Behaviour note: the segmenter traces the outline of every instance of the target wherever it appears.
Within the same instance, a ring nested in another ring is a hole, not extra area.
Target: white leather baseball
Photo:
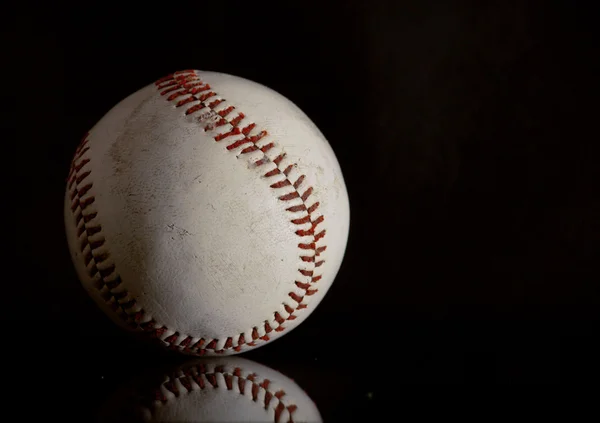
[[[68,244],[77,273],[85,288],[105,312],[124,327],[146,332],[159,338],[165,346],[189,354],[234,354],[272,341],[302,323],[321,301],[337,274],[343,257],[349,229],[349,204],[342,173],[331,146],[310,119],[293,103],[265,86],[231,75],[200,71],[181,71],[160,80],[127,97],[106,114],[82,140],[73,159],[65,196],[65,221]]]
[[[314,403],[298,384],[275,370],[255,362],[237,357],[217,357],[219,358],[196,359],[163,374],[158,374],[159,378],[147,376],[124,385],[110,398],[101,409],[99,415],[99,422],[115,422],[126,421],[130,423],[137,421],[151,422],[273,422],[316,423],[322,421],[319,411]]]

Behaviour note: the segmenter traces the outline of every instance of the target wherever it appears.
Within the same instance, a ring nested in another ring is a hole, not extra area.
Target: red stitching
[[[300,197],[299,193],[297,191],[293,191],[293,192],[287,194],[279,197],[280,200],[285,201],[289,201]],[[308,217],[310,220],[310,216],[305,216]]]
[[[244,144],[249,143],[252,141],[247,138],[243,138],[243,139],[237,141],[227,146],[227,149],[230,150],[234,149]]]
[[[259,150],[257,149],[259,148],[254,145],[251,146],[246,148],[241,151],[240,154],[246,154],[255,151]]]
[[[237,126],[239,123],[245,116],[243,113],[239,113],[237,117],[233,119],[230,123],[233,126]]]
[[[303,224],[310,223],[311,222],[311,218],[310,215],[306,215],[305,217],[297,219],[293,219],[291,222],[297,225],[301,225]],[[297,198],[299,196],[295,195],[297,196],[293,198]],[[312,233],[308,234],[306,235],[312,235]]]
[[[163,391],[165,390],[171,393],[177,398],[183,395],[191,393],[195,390],[194,383],[202,390],[220,388],[218,374],[222,374],[225,385],[222,387],[229,391],[237,390],[240,395],[245,395],[249,391],[253,402],[259,403],[261,391],[264,391],[264,398],[259,405],[266,410],[273,407],[274,413],[274,423],[281,423],[283,413],[287,410],[289,416],[287,422],[294,423],[294,415],[298,410],[298,406],[294,404],[284,405],[287,393],[283,390],[273,390],[269,379],[259,380],[256,374],[252,373],[244,377],[241,368],[237,367],[230,372],[222,366],[217,366],[209,371],[204,364],[183,368],[181,372],[182,376],[166,375],[166,380],[162,382],[160,387],[151,392],[147,397],[142,399],[141,405],[145,406],[151,413],[155,412],[156,402],[166,404],[169,400]],[[271,406],[272,401],[278,401],[277,405]],[[237,377],[237,384],[233,381]]]
[[[71,164],[69,188],[72,189],[71,198],[73,202],[71,208],[74,214],[78,237],[84,237],[80,245],[80,250],[83,255],[83,262],[86,267],[90,278],[100,277],[96,287],[101,291],[105,286],[112,290],[121,284],[119,276],[115,274],[115,265],[110,263],[103,267],[98,267],[106,262],[109,257],[107,252],[99,250],[104,244],[105,240],[102,238],[91,241],[90,237],[98,235],[103,231],[100,224],[91,224],[92,220],[98,216],[96,211],[84,215],[84,210],[94,203],[95,199],[93,195],[86,196],[93,188],[93,183],[87,182],[92,170],[81,171],[91,162],[89,158],[80,159],[90,148],[85,146],[89,143],[89,136],[87,132],[77,148]],[[113,304],[124,311],[132,305],[133,299],[122,304],[118,301],[128,296],[126,291],[124,295],[120,294],[103,295],[106,301],[114,300]],[[106,279],[114,275],[112,280]]]
[[[242,133],[245,135],[248,135],[251,131],[256,126],[253,122],[246,127],[242,129]]]
[[[287,177],[291,171],[294,167],[294,165],[289,165],[283,172]]]
[[[250,123],[241,129],[239,125],[246,116],[242,113],[234,114],[235,106],[230,106],[218,111],[214,109],[225,100],[220,98],[212,99],[218,95],[192,71],[182,71],[162,78],[155,83],[161,96],[167,96],[166,101],[176,101],[177,107],[196,102],[185,110],[185,116],[207,109],[221,118],[217,122],[204,127],[206,131],[227,125],[231,125],[231,130],[214,135],[213,139],[218,142],[235,135],[245,135],[242,139],[234,141],[224,148],[231,151],[245,144],[252,144],[240,151],[240,155],[260,150],[264,156],[255,162],[256,167],[272,163],[275,168],[262,174],[266,179],[282,174],[285,179],[269,184],[272,189],[294,189],[277,197],[280,201],[286,202],[299,199],[303,204],[289,206],[285,210],[292,213],[306,212],[304,216],[294,218],[290,221],[296,225],[310,225],[310,229],[298,229],[295,233],[300,237],[312,237],[311,241],[298,242],[299,251],[314,251],[314,255],[299,255],[303,263],[312,263],[315,269],[321,266],[325,260],[315,260],[327,247],[315,245],[326,236],[326,230],[315,233],[316,227],[325,220],[323,214],[313,219],[313,215],[319,206],[319,201],[310,205],[306,203],[313,191],[313,186],[302,188],[306,176],[301,174],[294,182],[288,178],[296,165],[292,163],[280,169],[286,156],[284,152],[271,159],[265,154],[276,146],[273,142],[260,146],[256,143],[269,134],[264,130],[250,136],[252,131],[257,129],[255,123]],[[93,183],[88,181],[91,171],[86,169],[91,160],[83,155],[89,151],[89,138],[87,133],[76,150],[67,180],[71,195],[72,205],[78,236],[85,235],[81,247],[85,265],[90,266],[89,275],[93,278],[99,275],[98,290],[109,289],[103,293],[105,299],[126,323],[147,333],[158,339],[170,330],[166,327],[157,328],[155,319],[144,322],[145,309],[133,310],[136,305],[135,299],[128,299],[129,292],[121,288],[119,293],[110,292],[122,284],[114,264],[105,263],[109,257],[107,253],[99,250],[104,244],[104,238],[89,241],[90,236],[99,236],[103,230],[100,224],[90,226],[91,221],[98,216],[96,211],[84,214],[84,210],[94,202]],[[322,276],[314,275],[314,271],[300,268],[298,273],[311,278],[309,283],[295,281],[294,285],[305,292],[303,297],[291,291],[288,296],[298,304],[294,308],[284,302],[283,306],[288,314],[287,320],[278,312],[273,313],[274,320],[280,325],[274,328],[266,321],[262,324],[265,334],[261,337],[257,326],[252,329],[252,340],[247,343],[244,333],[237,335],[237,345],[233,345],[235,337],[227,337],[224,348],[217,350],[218,340],[199,339],[192,345],[193,337],[175,332],[162,340],[168,347],[203,356],[209,350],[219,354],[230,349],[240,352],[243,345],[254,346],[258,340],[269,341],[268,333],[284,331],[284,321],[296,319],[295,311],[308,308],[303,299],[317,292],[311,284],[318,282]],[[234,116],[228,121],[226,116]]]

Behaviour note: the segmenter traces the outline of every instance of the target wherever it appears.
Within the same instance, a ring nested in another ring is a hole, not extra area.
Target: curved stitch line
[[[101,226],[87,227],[89,221],[97,216],[97,211],[88,220],[83,214],[83,209],[94,202],[94,195],[82,200],[83,194],[93,190],[93,183],[88,183],[80,190],[77,186],[89,178],[91,171],[85,169],[91,159],[82,157],[89,151],[89,132],[83,138],[74,155],[68,179],[68,187],[73,190],[71,197],[74,202],[71,208],[74,214],[79,234],[87,233],[80,249],[83,253],[89,245],[89,250],[83,258],[86,266],[93,263],[88,275],[93,278],[100,274],[96,287],[114,312],[132,328],[141,330],[158,339],[171,330],[164,326],[156,328],[157,322],[138,307],[135,299],[129,299],[129,292],[121,288],[122,281],[113,263],[104,269],[97,269],[97,256],[101,256],[97,249],[103,246],[104,240],[89,242],[89,236],[101,233]],[[309,206],[306,203],[313,191],[312,186],[300,191],[305,175],[301,175],[296,181],[291,181],[287,178],[295,165],[291,164],[282,170],[279,166],[285,156],[284,152],[271,161],[265,153],[274,146],[274,142],[260,148],[255,144],[267,135],[267,131],[261,130],[257,135],[249,135],[256,125],[252,123],[240,130],[239,124],[246,115],[239,113],[230,121],[223,123],[220,119],[216,126],[228,124],[232,126],[232,130],[214,136],[214,141],[219,142],[234,134],[243,134],[245,143],[251,143],[253,148],[245,148],[240,154],[261,150],[264,157],[254,163],[258,166],[271,162],[277,167],[263,175],[266,179],[276,175],[284,175],[286,182],[270,184],[272,189],[292,186],[294,190],[290,193],[279,197],[280,201],[289,201],[300,197],[302,204],[284,209],[290,212],[306,211],[307,215],[302,218],[290,220],[296,225],[311,224],[310,229],[294,232],[301,237],[310,236],[314,239],[310,244],[298,243],[299,250],[313,250],[315,255],[300,255],[300,259],[305,263],[312,263],[315,270],[325,262],[317,259],[327,246],[316,247],[316,243],[326,235],[325,229],[316,234],[317,226],[325,220],[323,214],[313,220],[312,215],[319,206],[319,201]],[[303,297],[291,291],[288,296],[298,304],[295,309],[284,302],[282,305],[288,314],[286,319],[278,312],[273,313],[274,319],[279,325],[273,329],[267,320],[263,324],[265,335],[260,336],[257,326],[253,328],[250,342],[246,341],[244,333],[237,335],[237,345],[234,347],[234,336],[227,337],[223,348],[217,351],[218,338],[208,342],[202,337],[191,346],[194,337],[176,332],[162,340],[169,348],[200,356],[209,351],[223,353],[231,348],[238,353],[244,344],[253,347],[262,341],[270,340],[269,335],[272,331],[281,332],[285,321],[296,319],[295,312],[308,307],[303,299],[316,293],[318,289],[310,289],[311,285],[297,281],[293,284],[306,292]],[[198,92],[209,90],[211,86],[202,82],[194,71],[181,71],[162,78],[155,83],[160,95],[170,94],[166,100],[173,101],[184,95],[191,96],[177,102],[176,107],[197,101],[201,102],[187,109],[185,114],[189,115],[208,108],[220,116],[229,115],[236,107],[230,106],[218,112],[214,109],[225,100],[216,99],[207,104],[206,100],[218,95],[212,91],[199,97],[194,96]],[[311,276],[310,283],[317,283],[323,276],[302,268],[297,271],[304,276]],[[112,292],[117,286],[121,289],[119,293]],[[103,252],[102,256],[105,260],[107,255]],[[236,140],[231,146],[240,142]]]
[[[293,422],[293,415],[299,408],[294,404],[286,405],[282,402],[287,393],[283,390],[275,391],[269,389],[271,383],[270,379],[257,380],[255,372],[242,378],[242,369],[238,367],[234,368],[232,372],[227,372],[222,365],[209,372],[204,364],[180,370],[184,376],[172,377],[167,375],[167,380],[162,383],[160,388],[155,389],[150,399],[145,399],[144,406],[153,412],[155,407],[152,401],[166,404],[170,399],[163,393],[162,388],[174,394],[176,398],[185,393],[189,394],[195,390],[193,384],[194,383],[202,390],[220,388],[215,374],[222,374],[225,381],[225,388],[229,391],[236,391],[242,396],[246,395],[246,390],[250,389],[253,402],[258,402],[261,387],[265,392],[264,399],[261,405],[266,411],[272,402],[277,401],[277,405],[273,408],[274,412],[274,423],[280,422],[283,412],[287,410],[289,414],[288,422]],[[176,381],[184,388],[185,392],[181,392]],[[237,384],[234,384],[234,377],[237,377]]]

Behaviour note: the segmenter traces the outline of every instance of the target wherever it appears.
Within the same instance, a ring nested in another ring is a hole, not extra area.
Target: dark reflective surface
[[[278,341],[243,356],[288,375],[315,401],[324,421],[374,421],[377,414],[418,406],[409,398],[396,394],[408,383],[571,383],[597,379],[598,278],[595,273],[600,232],[598,222],[596,98],[598,69],[590,63],[596,44],[589,12],[576,2],[501,2],[483,7],[478,2],[456,1],[443,3],[380,1],[365,6],[353,1],[261,8],[253,4],[229,6],[187,5],[182,10],[149,8],[131,11],[85,6],[24,10],[4,28],[13,71],[28,84],[4,83],[22,109],[9,116],[16,130],[16,154],[5,156],[18,189],[3,204],[17,213],[5,226],[18,232],[8,249],[16,251],[19,260],[5,262],[3,322],[10,401],[23,402],[22,413],[91,421],[125,381],[186,361],[124,335],[101,314],[79,286],[70,262],[62,225],[64,182],[72,154],[82,134],[123,97],[173,70],[191,68],[225,71],[264,83],[296,102],[318,125],[332,144],[344,172],[351,202],[351,232],[345,262],[327,297],[308,320]]]
[[[290,421],[301,422],[321,422],[321,416],[316,406],[299,385],[279,372],[253,361],[238,357],[214,357],[187,361],[183,364],[147,373],[121,386],[101,408],[98,414],[98,422],[132,422],[136,421],[157,422],[230,422],[247,421],[284,422]]]

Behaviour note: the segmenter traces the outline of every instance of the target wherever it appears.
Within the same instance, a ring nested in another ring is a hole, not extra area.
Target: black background
[[[590,11],[577,2],[492,1],[404,2],[375,0],[371,2],[286,2],[280,5],[245,2],[146,3],[142,8],[109,7],[105,3],[25,9],[10,15],[4,27],[5,53],[18,67],[5,66],[4,93],[12,96],[9,119],[16,138],[14,159],[4,156],[19,187],[5,207],[18,208],[10,229],[15,232],[16,266],[5,263],[4,343],[22,364],[8,365],[30,390],[43,374],[45,398],[56,402],[50,414],[80,416],[84,422],[111,392],[131,376],[180,359],[126,337],[99,312],[80,287],[70,261],[63,229],[63,191],[70,160],[80,137],[115,104],[134,91],[173,71],[191,68],[229,73],[265,84],[292,100],[317,124],[333,146],[345,176],[351,203],[351,231],[344,263],[328,295],[309,320],[284,338],[244,355],[290,375],[311,395],[326,420],[353,419],[365,421],[376,410],[396,410],[403,402],[382,400],[405,384],[458,383],[595,383],[599,374],[596,347],[599,295],[596,265],[599,237],[597,95],[599,69],[591,59],[598,55]],[[68,389],[68,407],[57,399]],[[26,367],[37,377],[24,376]]]

